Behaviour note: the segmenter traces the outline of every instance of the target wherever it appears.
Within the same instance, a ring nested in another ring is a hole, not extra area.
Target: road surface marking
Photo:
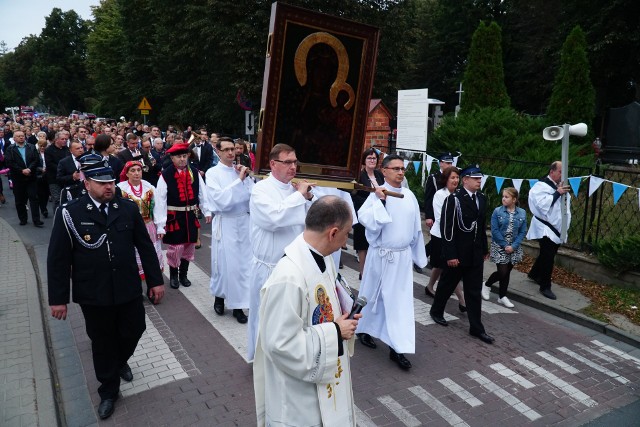
[[[472,395],[472,394],[450,379],[449,378],[445,378],[437,381],[440,383],[452,392],[456,394],[460,399],[464,401],[472,407],[483,405],[481,401]]]
[[[535,353],[538,355],[548,361],[558,366],[562,369],[571,374],[576,374],[580,372],[579,370],[569,365],[563,361],[543,351]]]
[[[606,345],[601,342],[597,340],[590,341],[597,346],[603,351],[607,351],[616,355],[626,360],[632,361],[637,364],[640,369],[640,359],[634,357],[612,346]]]
[[[354,405],[355,414],[356,422],[357,426],[364,427],[377,427],[375,423],[361,410],[356,406]]]
[[[416,386],[408,389],[421,400],[430,407],[451,426],[462,427],[468,427],[468,424],[461,419],[461,418],[448,408],[436,398],[420,386]]]
[[[383,395],[385,396],[378,397],[378,400],[390,410],[394,416],[396,416],[405,426],[410,427],[416,427],[422,424],[417,418],[412,415],[395,400],[387,395]]]
[[[521,386],[526,389],[529,389],[535,387],[535,384],[531,383],[531,382],[507,367],[500,363],[494,364],[489,366],[499,374],[505,377],[510,380],[516,384]]]
[[[574,345],[594,356],[599,358],[609,363],[616,363],[616,360],[597,351],[581,343],[575,343]]]
[[[473,369],[465,374],[477,382],[488,391],[494,394],[531,421],[541,418],[541,415],[529,407],[507,391],[503,389]]]
[[[522,357],[518,357],[513,359],[520,364],[531,370],[544,379],[574,399],[588,407],[593,407],[597,405],[597,402],[592,399],[587,395],[565,381],[557,377],[557,376],[532,362]]]
[[[600,372],[610,377],[623,384],[628,384],[629,380],[606,368],[596,363],[591,361],[572,351],[564,347],[558,347],[557,349],[562,352],[575,359]]]

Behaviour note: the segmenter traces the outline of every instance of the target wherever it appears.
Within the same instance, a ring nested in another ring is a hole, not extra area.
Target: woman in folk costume
[[[138,205],[139,210],[143,218],[145,225],[155,249],[162,271],[164,268],[164,260],[162,252],[161,243],[157,238],[157,230],[153,218],[154,197],[155,189],[150,183],[142,179],[142,164],[138,161],[130,161],[125,164],[120,176],[120,181],[117,185],[120,189],[123,198],[128,198]],[[140,276],[142,280],[146,279],[144,273],[138,252],[136,250],[136,259]]]

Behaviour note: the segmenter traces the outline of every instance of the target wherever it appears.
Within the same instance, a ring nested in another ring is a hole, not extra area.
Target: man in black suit
[[[40,214],[39,205],[37,197],[37,184],[36,175],[39,162],[39,155],[35,146],[31,144],[26,143],[25,133],[22,131],[15,131],[13,137],[15,143],[5,149],[5,160],[6,166],[10,169],[15,199],[16,210],[20,221],[20,225],[27,225],[28,215],[26,205],[29,200],[33,224],[37,227],[41,227],[45,224],[40,220]]]
[[[82,180],[82,175],[80,171],[80,164],[78,160],[84,153],[84,149],[82,145],[79,141],[73,141],[70,145],[70,150],[71,156],[68,156],[59,161],[57,166],[56,181],[61,188],[80,184]]]
[[[93,361],[97,379],[101,384],[98,389],[101,400],[98,410],[99,418],[106,419],[113,413],[119,393],[120,379],[131,381],[133,376],[127,361],[133,353],[145,328],[145,310],[143,305],[141,281],[136,262],[136,249],[139,254],[148,286],[147,295],[153,303],[158,304],[164,295],[163,278],[155,250],[136,204],[115,195],[115,178],[111,169],[102,162],[97,162],[82,169],[86,179],[84,183],[88,194],[63,205],[56,212],[49,246],[47,263],[48,283],[48,298],[52,316],[63,321],[66,317],[70,294],[70,279],[72,285],[74,302],[80,305],[85,320],[87,334],[91,340]]]
[[[71,154],[67,145],[68,133],[65,131],[60,131],[55,134],[53,145],[52,144],[45,149],[45,159],[47,179],[49,186],[49,191],[54,203],[54,211],[59,206],[61,189],[57,182],[57,169],[60,161]]]
[[[127,148],[120,151],[116,156],[122,161],[123,165],[130,161],[134,160],[141,161],[142,157],[142,153],[139,148],[139,139],[137,135],[133,133],[128,133],[126,136],[126,142]]]
[[[198,160],[196,163],[200,176],[204,179],[207,170],[211,167],[213,158],[213,147],[208,142],[208,136],[205,128],[200,128],[199,134],[189,146],[190,151],[194,152]]]
[[[443,326],[447,326],[448,322],[444,318],[444,311],[447,301],[462,278],[471,335],[491,345],[495,339],[487,334],[481,321],[481,295],[484,260],[488,258],[488,247],[486,233],[486,198],[480,191],[482,174],[478,165],[463,169],[461,175],[463,182],[463,187],[447,198],[444,203],[440,225],[442,236],[442,251],[446,264],[439,282],[430,314],[434,321]]]

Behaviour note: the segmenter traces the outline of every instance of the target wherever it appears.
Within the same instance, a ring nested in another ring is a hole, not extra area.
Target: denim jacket
[[[504,206],[499,206],[494,211],[491,218],[491,229],[492,241],[503,248],[509,244],[505,239],[505,235],[509,224],[509,213]],[[527,230],[526,217],[526,213],[524,209],[517,207],[514,215],[513,234],[513,240],[511,245],[514,250],[518,249],[525,236]]]

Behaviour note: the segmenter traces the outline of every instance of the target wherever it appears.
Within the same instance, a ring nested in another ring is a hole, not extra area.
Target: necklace
[[[137,191],[131,183],[129,183],[130,188],[133,195],[139,198],[141,198],[143,190],[142,188],[142,184],[140,182],[139,187],[139,188]]]

